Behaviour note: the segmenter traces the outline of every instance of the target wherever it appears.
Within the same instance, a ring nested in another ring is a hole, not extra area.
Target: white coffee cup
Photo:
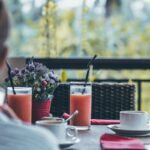
[[[148,128],[149,114],[147,112],[141,111],[121,111],[120,114],[120,128],[124,129],[135,130],[143,130]]]
[[[50,120],[44,120],[36,121],[36,125],[44,127],[51,131],[58,139],[62,141],[69,140],[73,140],[77,139],[77,129],[74,127],[68,126],[66,122],[64,122],[64,119],[52,119]]]

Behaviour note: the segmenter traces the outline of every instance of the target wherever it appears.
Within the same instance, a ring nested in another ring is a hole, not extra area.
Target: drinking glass
[[[8,87],[7,90],[7,96],[8,104],[14,111],[17,115],[22,121],[31,123],[32,117],[32,88],[28,87],[15,87],[14,89],[16,93],[17,94],[13,94],[13,89],[10,87]]]
[[[0,106],[3,105],[6,97],[6,90],[2,87],[0,87]]]
[[[70,85],[70,114],[71,114],[76,110],[80,111],[79,112],[70,122],[71,125],[77,126],[77,129],[82,130],[86,130],[90,129],[91,122],[90,124],[91,114],[91,85],[85,85],[87,86],[81,85]]]

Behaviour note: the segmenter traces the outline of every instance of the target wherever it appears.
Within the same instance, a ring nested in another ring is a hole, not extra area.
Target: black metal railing
[[[119,59],[113,58],[99,58],[95,60],[93,64],[95,70],[102,69],[106,69],[121,70],[126,69],[130,70],[132,69],[136,70],[150,69],[150,60],[149,58],[145,59],[139,59],[117,58]],[[87,69],[87,65],[91,58],[35,58],[34,60],[45,64],[48,67],[54,69]],[[29,61],[30,58],[27,58],[26,61]]]
[[[110,70],[108,69],[115,70],[145,70],[150,69],[150,60],[149,58],[143,59],[122,58],[117,58],[119,59],[113,58],[99,58],[97,59],[96,59],[93,65],[93,68],[96,70],[102,69],[105,70]],[[70,69],[72,70],[87,69],[87,65],[89,61],[92,58],[36,58],[35,61],[40,62],[44,64],[49,68],[54,69]],[[141,103],[142,87],[142,83],[150,83],[150,79],[140,79],[138,76],[138,79],[133,79],[132,81],[136,83],[137,87],[137,100],[138,104],[137,109],[140,110],[141,110]],[[101,80],[97,79],[94,81],[99,82],[128,82],[128,79],[103,79]],[[68,79],[68,81],[83,81],[83,79]],[[30,58],[26,58],[26,63],[28,62]]]

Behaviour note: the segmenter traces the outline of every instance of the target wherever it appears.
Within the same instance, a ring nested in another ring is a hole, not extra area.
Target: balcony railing
[[[94,69],[106,69],[121,70],[126,69],[131,70],[139,70],[150,69],[150,59],[128,59],[120,58],[118,59],[100,58],[95,60],[93,65]],[[54,69],[86,69],[88,63],[91,58],[36,58],[35,61],[41,62],[45,64],[48,67]],[[29,61],[29,58],[26,60]]]
[[[149,58],[145,59],[134,59],[118,58],[120,59],[112,58],[99,58],[97,59],[96,59],[93,65],[93,68],[96,70],[102,69],[105,70],[110,70],[108,69],[115,70],[145,70],[150,69],[150,60]],[[89,61],[92,58],[36,58],[35,61],[40,62],[44,64],[48,67],[52,69],[73,69],[71,70],[87,69],[87,65]],[[150,83],[150,78],[146,79],[140,79],[139,77],[136,79],[131,80],[137,84],[137,109],[140,110],[141,110],[142,88],[142,83]],[[128,82],[129,79],[103,79],[101,80],[99,79],[94,80],[97,82]],[[68,81],[83,81],[83,79],[68,79]],[[30,58],[28,58],[27,57],[26,62],[28,62]]]

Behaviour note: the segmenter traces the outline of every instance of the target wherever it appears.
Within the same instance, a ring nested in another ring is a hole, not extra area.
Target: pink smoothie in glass
[[[22,94],[18,95],[20,94],[12,95],[14,94],[9,94],[7,98],[8,100],[8,104],[14,111],[21,120],[27,122],[31,123],[32,115],[32,95],[30,94]]]
[[[70,96],[70,114],[71,114],[76,110],[80,111],[79,112],[79,114],[73,118],[70,122],[71,125],[82,126],[88,126],[90,125],[91,113],[91,95],[87,94],[73,94],[71,95]]]

